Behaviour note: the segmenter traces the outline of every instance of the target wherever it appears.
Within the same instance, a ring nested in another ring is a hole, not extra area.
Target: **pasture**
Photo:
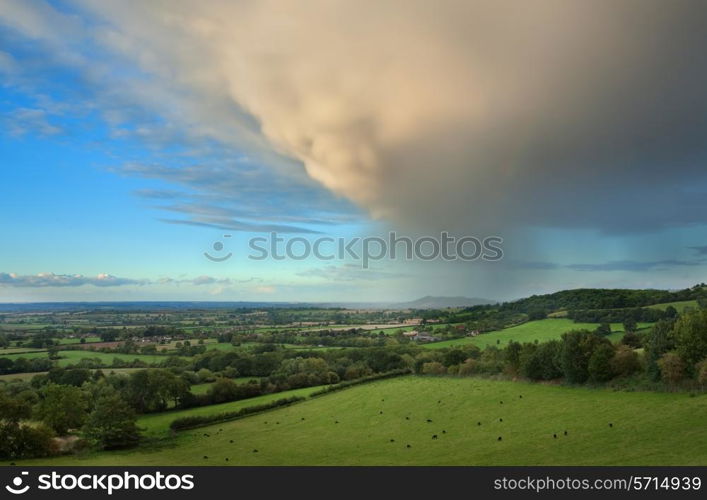
[[[468,337],[432,343],[422,344],[426,348],[436,349],[460,346],[472,344],[482,349],[491,345],[497,345],[504,348],[510,341],[525,342],[542,342],[554,339],[559,339],[563,333],[573,330],[587,329],[591,331],[596,329],[599,325],[595,323],[577,323],[569,319],[545,319],[529,322],[516,326],[497,331],[481,334],[475,337]],[[623,335],[623,325],[618,323],[611,324],[612,334],[607,337],[617,343]],[[638,329],[649,327],[651,323],[638,323]]]
[[[683,313],[687,309],[698,309],[699,307],[696,300],[690,300],[686,301],[681,301],[668,303],[656,304],[647,307],[654,309],[666,310],[668,306],[674,307],[679,313]]]
[[[133,450],[95,453],[84,457],[66,456],[53,459],[19,460],[18,465],[263,465],[707,465],[707,430],[703,424],[707,411],[707,394],[690,398],[687,394],[627,392],[470,378],[424,377],[410,376],[365,384],[238,420],[182,432],[173,437],[151,442]],[[177,412],[170,414],[141,417],[140,424],[152,431],[165,428]],[[259,398],[227,405],[250,405],[263,401]],[[188,412],[215,412],[216,407],[202,407]],[[274,398],[285,397],[282,393],[269,396]]]

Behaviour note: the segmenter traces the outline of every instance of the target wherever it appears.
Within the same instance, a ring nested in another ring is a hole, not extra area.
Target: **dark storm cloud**
[[[118,0],[81,0],[68,20],[47,7],[12,0],[3,15],[8,23],[28,36],[59,44],[66,39],[86,37],[122,62],[131,61],[152,82],[143,102],[166,103],[198,118],[200,136],[224,141],[247,136],[243,149],[268,150],[279,168],[295,171],[303,166],[310,178],[367,210],[372,216],[427,230],[494,231],[523,226],[597,229],[605,233],[623,234],[707,223],[707,3],[701,0],[542,0],[528,1],[456,0],[359,1],[315,0],[299,3],[264,0],[257,2],[187,1],[125,3]],[[222,169],[217,177],[200,176],[197,165],[161,173],[204,191],[235,194],[265,184],[242,169]],[[303,190],[289,202],[283,196],[283,215],[294,205],[317,204],[316,190]],[[100,36],[75,21],[82,16],[103,20],[111,36]],[[158,137],[165,127],[156,126],[134,130]],[[162,175],[154,169],[132,169],[135,175]],[[142,88],[144,81],[121,82],[125,88]],[[324,205],[336,205],[336,199],[321,197]]]

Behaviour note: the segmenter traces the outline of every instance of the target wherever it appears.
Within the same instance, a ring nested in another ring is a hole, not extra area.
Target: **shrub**
[[[681,381],[685,376],[685,372],[686,366],[682,359],[675,353],[670,352],[665,354],[659,359],[658,364],[660,368],[662,379],[667,383],[673,385]]]
[[[616,376],[627,376],[639,371],[641,370],[641,365],[638,356],[634,350],[627,346],[623,345],[618,347],[611,362],[611,366],[612,370]]]
[[[99,398],[96,402],[94,410],[90,413],[83,432],[85,437],[101,448],[106,449],[124,448],[137,444],[140,438],[135,412],[129,404],[116,392]]]
[[[590,379],[596,382],[604,382],[610,380],[613,376],[612,364],[611,363],[614,356],[614,349],[611,345],[603,344],[596,347],[589,358],[588,367],[588,372]]]
[[[707,358],[702,361],[696,365],[696,369],[697,379],[698,383],[703,386],[707,386]]]
[[[422,373],[426,375],[443,375],[447,373],[445,366],[441,363],[436,361],[424,363],[422,369]]]

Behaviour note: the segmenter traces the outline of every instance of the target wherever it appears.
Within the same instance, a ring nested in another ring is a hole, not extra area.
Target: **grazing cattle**
[[[412,445],[408,444],[407,443],[406,448],[411,448],[411,446]]]
[[[205,437],[209,437],[211,436],[207,433],[204,433],[203,436]]]
[[[258,451],[259,450],[255,449],[254,448],[253,453],[258,453]]]
[[[279,421],[278,422],[277,420],[276,425],[279,425]]]
[[[382,415],[383,413],[383,411],[381,411],[378,413]]]
[[[613,427],[613,423],[609,423],[609,427]]]
[[[503,401],[500,401],[501,406],[503,403]]]
[[[208,456],[204,455],[203,458],[204,459],[208,459]]]
[[[426,423],[432,423],[432,420],[430,419],[425,420],[428,422]]]
[[[438,437],[436,434],[432,436],[432,439],[438,439]]]
[[[301,420],[304,421],[305,419],[305,417],[302,417]]]
[[[408,420],[411,418],[408,416],[406,416],[405,419]]]
[[[226,460],[228,463],[229,459],[230,458],[225,458],[225,462]]]
[[[394,439],[390,439],[391,444],[392,442],[396,442],[395,441]]]
[[[521,395],[519,395],[519,399],[522,399],[524,397]]]
[[[482,425],[481,422],[477,422],[477,425],[480,426]]]
[[[568,431],[566,429],[564,432],[565,437],[566,436],[568,435]]]
[[[557,439],[557,434],[555,434],[557,433],[553,434],[553,438],[556,439]]]
[[[235,442],[232,440],[229,441],[231,444]]]
[[[335,420],[335,424],[338,424],[339,423],[338,419],[336,422]]]
[[[442,433],[445,434],[446,434],[446,430],[442,430]]]
[[[503,422],[503,419],[501,418],[499,418],[499,422]]]
[[[497,440],[500,441],[502,441],[502,437],[500,435]]]

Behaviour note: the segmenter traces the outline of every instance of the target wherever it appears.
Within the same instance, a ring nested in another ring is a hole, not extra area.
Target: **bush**
[[[429,375],[443,375],[447,373],[445,366],[442,363],[435,361],[431,362],[423,363],[422,370],[422,374]]]
[[[696,365],[696,369],[697,379],[698,383],[703,386],[707,386],[707,358],[702,361]]]
[[[85,396],[79,388],[73,386],[52,384],[46,387],[43,392],[43,398],[38,405],[36,413],[38,418],[54,430],[57,434],[62,435],[66,434],[69,429],[79,428],[85,422],[87,404]]]
[[[43,457],[54,455],[58,452],[58,448],[53,439],[53,431],[44,425],[33,426],[24,424],[12,423],[0,424],[0,459],[34,458]]]
[[[85,437],[103,449],[112,449],[129,447],[138,443],[140,438],[136,415],[131,406],[116,392],[99,398],[96,402],[94,410],[90,413],[83,432]]]
[[[611,345],[603,344],[595,348],[590,357],[588,364],[588,372],[591,380],[597,382],[605,382],[609,380],[613,377],[612,363],[611,363],[614,357],[614,349]]]
[[[669,384],[674,385],[684,379],[685,375],[686,366],[682,359],[675,353],[670,352],[665,354],[659,359],[658,363],[663,381]]]
[[[627,376],[632,374],[641,370],[641,365],[638,356],[634,350],[627,346],[623,345],[618,347],[611,362],[611,366],[612,370],[616,376]]]

